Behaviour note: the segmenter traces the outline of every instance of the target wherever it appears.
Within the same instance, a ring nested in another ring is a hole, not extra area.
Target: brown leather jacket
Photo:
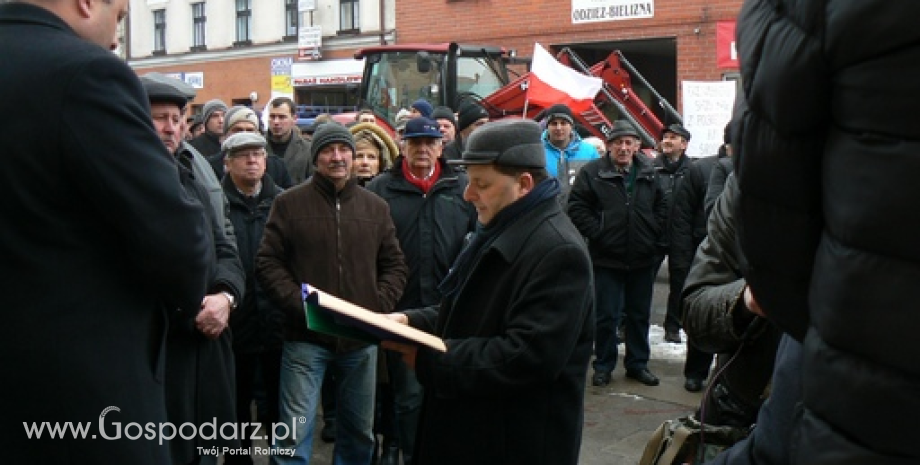
[[[305,283],[376,312],[392,312],[403,291],[408,273],[387,204],[376,195],[358,186],[354,178],[338,193],[327,178],[317,174],[308,181],[281,194],[274,202],[256,259],[256,276],[272,301],[285,312],[284,335],[285,341],[308,341],[341,351],[359,348],[365,344],[314,332],[307,329],[301,295],[301,283]]]

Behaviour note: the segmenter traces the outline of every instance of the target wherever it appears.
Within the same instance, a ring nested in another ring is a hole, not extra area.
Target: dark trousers
[[[667,302],[667,310],[663,326],[666,331],[678,332],[682,326],[682,314],[681,295],[689,269],[675,267],[672,260],[668,260],[669,292]]]
[[[596,333],[594,371],[602,373],[612,372],[616,366],[618,354],[616,329],[622,317],[625,322],[626,352],[623,364],[629,372],[646,369],[650,354],[650,347],[648,338],[654,281],[657,274],[658,264],[645,267],[626,270],[617,270],[600,267],[594,267],[596,302]]]
[[[279,414],[278,400],[279,396],[281,354],[280,349],[274,349],[258,353],[235,353],[236,375],[236,404],[238,423],[253,423],[251,404],[255,398],[254,389],[257,374],[261,375],[261,382],[265,389],[265,404],[268,410],[258,412],[257,420],[263,423],[264,435],[271,435],[273,424],[278,422]],[[249,456],[227,455],[224,463],[229,465],[244,464],[248,465],[253,463]],[[240,445],[244,448],[251,447],[252,426],[248,426],[244,432],[240,426]],[[271,444],[272,440],[268,438],[267,442]]]
[[[691,378],[703,380],[708,378],[714,355],[710,353],[704,352],[698,349],[689,340],[686,342],[687,348],[684,369],[683,371],[685,378]]]

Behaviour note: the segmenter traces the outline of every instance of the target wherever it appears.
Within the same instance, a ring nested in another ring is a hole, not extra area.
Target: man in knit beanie
[[[442,143],[445,145],[455,139],[457,130],[457,122],[455,114],[449,107],[443,106],[435,107],[431,115],[431,119],[435,120],[438,124],[439,130],[442,134]]]
[[[420,98],[412,103],[409,109],[411,118],[415,118],[421,116],[429,119],[433,111],[433,107],[425,98]]]
[[[336,397],[336,444],[332,463],[370,463],[374,452],[373,417],[378,352],[375,345],[317,332],[307,327],[302,299],[305,283],[378,313],[387,313],[394,309],[404,289],[408,272],[387,205],[383,199],[358,185],[352,171],[355,142],[349,130],[337,122],[326,122],[316,129],[311,147],[315,170],[311,179],[292,188],[276,198],[270,213],[256,261],[256,275],[269,297],[285,314],[280,387],[280,418],[304,418],[306,422],[295,422],[294,431],[277,441],[277,446],[292,456],[291,460],[306,463],[312,454],[310,438],[314,437],[321,387],[326,370],[334,372],[335,392],[343,394]]]
[[[221,137],[224,132],[224,118],[228,108],[222,100],[214,99],[205,103],[202,109],[202,121],[206,131],[190,141],[190,144],[204,156],[210,156],[221,151]]]
[[[443,152],[443,156],[448,160],[456,160],[460,159],[465,146],[464,142],[472,133],[476,129],[489,121],[489,113],[480,103],[472,99],[464,99],[457,105],[457,118],[456,135],[454,140],[446,145]]]

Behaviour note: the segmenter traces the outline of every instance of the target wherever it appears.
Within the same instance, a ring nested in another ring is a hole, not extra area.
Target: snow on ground
[[[651,325],[649,332],[649,339],[651,350],[651,360],[663,360],[674,361],[683,363],[686,355],[686,343],[687,337],[683,330],[681,330],[681,336],[683,343],[679,344],[664,342],[664,330],[662,326],[656,325]],[[621,343],[619,349],[620,354],[625,353],[625,344]]]

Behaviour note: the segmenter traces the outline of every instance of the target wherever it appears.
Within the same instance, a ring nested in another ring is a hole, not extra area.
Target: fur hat
[[[609,142],[621,137],[628,136],[639,138],[639,135],[634,126],[628,120],[615,120],[612,130],[608,136],[606,141]]]
[[[241,121],[247,121],[255,125],[257,131],[259,128],[259,119],[254,110],[244,106],[234,106],[225,113],[224,119],[223,132],[226,134],[232,126]]]
[[[433,111],[433,107],[426,99],[420,98],[411,104],[410,108],[415,108],[423,117],[429,118]]]
[[[555,104],[548,109],[546,113],[546,120],[547,124],[551,122],[555,119],[562,119],[573,125],[574,125],[574,119],[573,114],[571,110],[567,105],[563,104]]]
[[[364,122],[356,124],[349,128],[354,138],[356,146],[361,141],[369,141],[379,148],[382,161],[380,168],[381,171],[395,165],[394,164],[399,151],[394,141],[385,130],[376,124]]]
[[[205,103],[202,109],[202,121],[206,126],[210,118],[215,111],[222,111],[227,112],[228,106],[222,100],[218,99],[212,99]]]
[[[528,168],[546,168],[546,157],[541,139],[542,131],[539,125],[534,121],[522,119],[506,119],[488,123],[472,133],[468,140],[461,160],[448,160],[450,165],[474,165],[495,164],[505,166]]]
[[[315,164],[319,153],[324,147],[332,143],[338,142],[347,144],[354,153],[355,149],[355,139],[349,129],[339,123],[334,121],[329,121],[318,126],[313,135],[311,147],[311,157],[314,164]]]
[[[481,104],[471,99],[465,99],[458,105],[457,118],[457,131],[461,132],[467,128],[472,124],[482,118],[488,118],[489,114]]]

